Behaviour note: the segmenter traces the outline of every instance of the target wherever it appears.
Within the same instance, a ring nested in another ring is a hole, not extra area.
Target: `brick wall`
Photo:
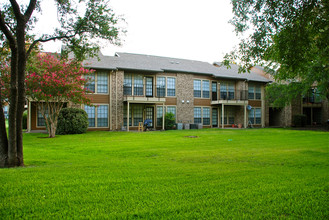
[[[193,82],[194,76],[191,74],[177,74],[177,86],[176,84],[177,92],[177,122],[180,123],[193,123],[194,117],[194,101],[193,86]],[[184,100],[184,103],[182,103],[182,100]],[[189,103],[186,102],[189,101]]]

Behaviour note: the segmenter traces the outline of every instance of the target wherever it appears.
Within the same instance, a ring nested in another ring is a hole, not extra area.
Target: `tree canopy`
[[[0,102],[0,167],[4,167],[23,166],[23,149],[22,120],[26,98],[25,84],[27,61],[34,48],[39,44],[54,40],[59,40],[63,42],[64,49],[62,53],[67,54],[72,51],[77,59],[82,60],[87,56],[92,56],[97,54],[100,48],[99,45],[100,40],[104,40],[108,43],[116,44],[120,44],[120,33],[124,32],[120,27],[120,18],[114,14],[109,5],[107,0],[54,0],[57,11],[58,28],[54,28],[53,33],[43,33],[42,30],[33,31],[38,20],[37,14],[42,12],[42,3],[51,1],[29,0],[22,3],[15,0],[9,0],[0,3],[0,46],[3,48],[9,48],[8,55],[9,59],[5,59],[9,62],[10,71],[9,112],[9,120],[8,139],[2,108],[2,102]],[[0,89],[0,100],[2,94]]]
[[[226,56],[226,64],[233,60],[238,61],[241,65],[240,71],[245,71],[254,66],[259,65],[265,67],[266,71],[273,75],[277,83],[287,85],[279,88],[284,87],[286,92],[291,94],[285,97],[290,100],[301,94],[306,94],[312,86],[317,86],[322,96],[329,98],[329,47],[328,43],[329,35],[329,2],[322,0],[247,0],[242,1],[236,0],[232,0],[233,12],[235,16],[231,21],[235,28],[236,33],[240,35],[242,39],[237,49]]]

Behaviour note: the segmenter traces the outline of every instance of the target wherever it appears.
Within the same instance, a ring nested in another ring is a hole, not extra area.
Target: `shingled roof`
[[[182,59],[156,56],[127,53],[116,53],[115,56],[105,56],[101,54],[99,56],[99,60],[96,58],[89,59],[83,62],[85,67],[98,69],[119,70],[128,70],[150,72],[172,72],[183,73],[200,74],[209,75],[220,78],[224,78],[246,80],[262,82],[270,82],[267,78],[261,76],[254,72],[238,74],[238,65],[231,65],[230,70],[225,67],[217,67],[211,64],[206,62]]]

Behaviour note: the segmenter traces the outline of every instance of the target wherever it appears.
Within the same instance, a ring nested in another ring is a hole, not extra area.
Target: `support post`
[[[129,126],[130,122],[129,115],[129,108],[130,110],[129,105],[129,101],[127,101],[127,131],[129,131]]]
[[[222,104],[222,121],[221,125],[223,125],[220,127],[224,128],[224,104]]]
[[[247,105],[244,105],[244,128],[247,128]]]
[[[166,130],[163,128],[165,128],[164,124],[165,126],[165,113],[164,102],[162,106],[163,108],[163,110],[162,115],[163,113],[162,122],[162,130]]]
[[[28,121],[27,126],[27,132],[31,132],[31,104],[32,104],[28,99],[28,119],[27,123]]]

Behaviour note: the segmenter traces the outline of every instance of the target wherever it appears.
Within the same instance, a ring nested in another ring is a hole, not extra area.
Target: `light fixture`
[[[182,103],[184,103],[184,100],[182,100]]]
[[[186,102],[188,105],[190,101],[188,100]]]

